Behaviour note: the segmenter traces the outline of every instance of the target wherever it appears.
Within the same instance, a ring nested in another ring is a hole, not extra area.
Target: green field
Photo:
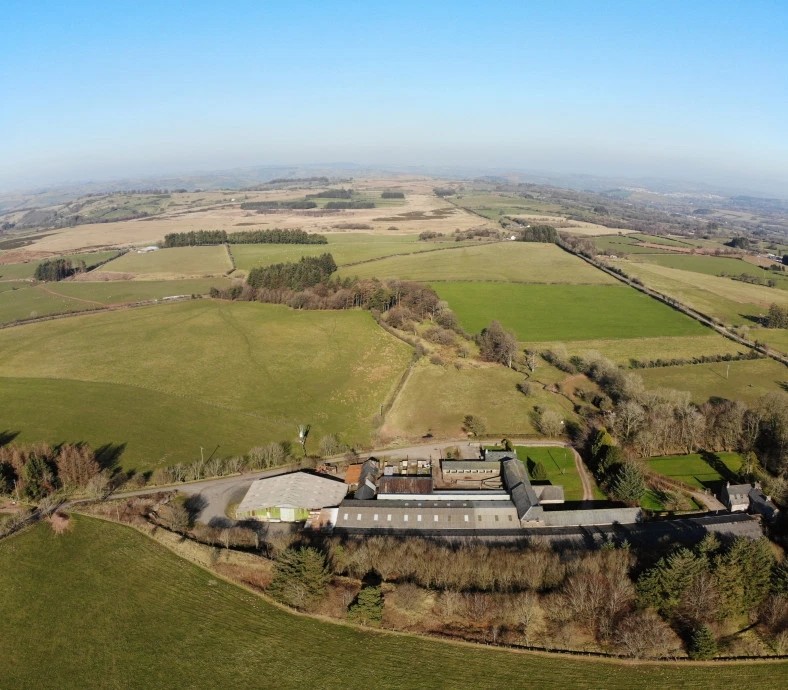
[[[131,251],[101,267],[97,272],[126,273],[147,276],[153,275],[166,276],[205,276],[222,275],[231,270],[232,265],[224,245],[211,246],[181,247],[163,249],[145,253]]]
[[[303,256],[315,256],[329,251],[339,266],[400,254],[409,254],[447,248],[453,249],[469,244],[469,242],[458,243],[449,238],[443,241],[420,241],[417,235],[379,235],[364,233],[327,233],[328,245],[247,244],[231,245],[231,250],[238,270],[247,271],[253,267],[269,265],[275,263],[296,261]]]
[[[741,361],[666,367],[638,370],[638,374],[643,377],[647,388],[665,387],[690,392],[693,400],[697,403],[702,403],[715,396],[736,400],[751,402],[764,394],[782,389],[781,384],[788,381],[788,368],[772,359],[742,360]]]
[[[651,247],[644,246],[637,238],[631,235],[613,236],[608,236],[596,237],[593,241],[598,251],[609,251],[614,253],[627,254],[641,254],[670,255],[670,250],[662,250]]]
[[[516,215],[530,213],[559,213],[563,210],[560,205],[513,194],[487,193],[471,191],[464,192],[450,199],[450,202],[493,220],[499,220],[502,215]]]
[[[226,687],[327,688],[484,688],[521,686],[523,677],[543,687],[584,688],[690,688],[731,687],[745,673],[750,683],[765,689],[780,687],[787,663],[734,665],[628,664],[511,652],[352,628],[288,613],[186,561],[132,529],[75,516],[71,532],[56,536],[45,523],[0,543],[0,613],[4,662],[0,668],[0,686],[10,688],[213,688]],[[357,663],[361,652],[365,663]]]
[[[691,319],[631,288],[621,285],[536,285],[454,282],[433,284],[442,299],[446,300],[456,313],[465,329],[477,333],[494,319],[515,332],[519,340],[526,342],[567,341],[578,340],[701,335],[708,333],[707,329]]]
[[[736,482],[736,477],[742,463],[742,458],[738,453],[728,452],[665,456],[648,459],[649,468],[654,472],[683,482],[698,489],[710,488],[716,491],[722,481]]]
[[[689,359],[696,356],[734,354],[749,350],[709,329],[707,335],[633,338],[544,342],[529,342],[524,344],[526,348],[542,351],[565,347],[568,354],[582,357],[590,353],[598,353],[622,365],[629,365],[631,359],[646,361],[659,358],[676,358]]]
[[[727,324],[738,325],[752,325],[752,319],[747,317],[757,317],[766,313],[770,304],[775,303],[788,306],[788,295],[786,291],[757,285],[753,285],[725,278],[648,263],[631,261],[616,261],[614,264],[626,271],[629,275],[640,278],[645,285],[672,297],[700,312],[716,318]]]
[[[387,258],[341,270],[341,275],[368,278],[394,278],[422,281],[440,281],[467,280],[536,283],[611,284],[617,281],[578,258],[551,244],[516,242],[507,241],[440,252]]]
[[[30,262],[15,264],[0,264],[0,281],[15,280],[25,280],[32,279],[36,268],[43,260],[30,261]],[[106,251],[102,252],[90,252],[75,254],[69,254],[58,257],[72,261],[72,264],[77,264],[81,261],[84,261],[88,267],[108,260],[117,255],[119,251]]]
[[[765,342],[772,348],[784,353],[788,353],[788,329],[776,329],[758,328],[749,330],[748,337],[753,340]]]
[[[636,257],[638,261],[643,261],[653,264],[707,275],[718,276],[723,273],[738,275],[745,274],[767,280],[772,279],[776,281],[779,288],[788,290],[788,273],[768,270],[739,259],[728,257],[719,257],[699,255],[677,254],[656,254]]]
[[[438,438],[450,438],[462,435],[462,423],[465,415],[471,414],[484,419],[488,434],[512,435],[521,434],[536,434],[532,414],[534,404],[553,409],[567,419],[572,416],[572,404],[563,397],[543,391],[535,383],[532,395],[525,397],[515,386],[524,380],[521,374],[506,368],[469,362],[458,370],[452,365],[444,367],[433,365],[422,359],[416,366],[388,415],[380,434],[387,439],[407,438],[431,433]],[[545,366],[540,375],[553,368]]]
[[[227,287],[230,281],[220,278],[172,281],[113,281],[99,282],[65,281],[32,285],[24,283],[9,283],[5,285],[22,286],[15,290],[0,290],[0,324],[49,315],[90,310],[103,306],[124,304],[178,295],[207,294],[212,286]]]
[[[525,464],[528,470],[529,461],[536,462],[541,462],[546,471],[549,484],[563,486],[565,501],[580,501],[583,497],[582,483],[577,470],[571,450],[565,447],[551,446],[515,446],[518,458]]]
[[[56,387],[63,409],[43,418],[35,405],[37,388],[30,387],[30,402],[24,404],[24,390],[16,389],[17,407],[4,408],[3,427],[55,443],[66,439],[95,438],[102,442],[127,443],[122,465],[144,469],[193,457],[196,446],[221,447],[220,454],[234,454],[254,438],[257,444],[295,438],[298,424],[312,424],[313,451],[322,435],[333,432],[354,446],[370,443],[375,415],[393,389],[411,357],[410,348],[378,327],[367,312],[294,311],[282,306],[207,300],[193,301],[70,318],[0,331],[0,377],[44,379],[70,383]],[[93,407],[81,407],[95,392],[70,382],[121,384],[107,390],[107,410],[125,410],[134,420],[118,420],[107,413],[102,420],[81,419],[72,412],[81,409],[87,419]],[[183,444],[193,426],[176,433],[160,412],[178,404],[180,398],[184,409],[174,419],[182,418],[192,406],[205,424],[193,441]],[[151,406],[142,394],[130,394],[130,386],[160,394]],[[207,405],[219,409],[213,423]]]

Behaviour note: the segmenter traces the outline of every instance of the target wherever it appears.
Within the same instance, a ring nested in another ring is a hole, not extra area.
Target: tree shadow
[[[700,451],[699,455],[703,461],[707,463],[722,479],[713,481],[701,482],[704,486],[714,490],[718,489],[723,482],[733,482],[737,481],[737,477],[724,463],[718,454],[707,451]]]
[[[748,314],[739,314],[740,317],[762,327],[765,326],[765,321],[764,317],[760,316],[756,316]]]
[[[19,431],[12,431],[7,430],[0,432],[0,447],[7,445],[13,441],[19,434]]]
[[[184,506],[188,513],[190,524],[194,524],[197,520],[202,512],[208,506],[208,500],[201,494],[191,494],[184,502]]]
[[[95,450],[95,456],[97,461],[102,469],[117,472],[120,458],[124,452],[127,444],[124,442],[120,444],[107,443],[99,447]]]

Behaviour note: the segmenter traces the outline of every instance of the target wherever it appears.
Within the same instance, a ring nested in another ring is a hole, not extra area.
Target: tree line
[[[79,261],[75,267],[70,260],[62,258],[57,258],[44,261],[38,264],[34,272],[34,279],[38,281],[54,282],[66,279],[78,273],[85,272],[87,268],[84,261]]]
[[[259,211],[273,209],[296,209],[300,210],[317,208],[317,202],[306,200],[293,200],[275,201],[264,201],[244,202],[239,206],[243,210],[255,210]]]
[[[380,194],[382,199],[404,199],[405,197],[404,192],[398,191],[384,191]]]
[[[327,238],[320,234],[311,234],[301,229],[275,229],[234,232],[228,233],[222,230],[205,230],[166,234],[162,245],[166,248],[177,247],[228,244],[327,244]]]
[[[351,199],[353,192],[349,189],[332,189],[305,195],[306,199],[318,198],[339,199]]]

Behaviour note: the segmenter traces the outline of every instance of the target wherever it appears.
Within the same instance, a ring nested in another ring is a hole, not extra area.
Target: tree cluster
[[[283,209],[304,210],[317,208],[318,204],[316,202],[307,200],[288,200],[276,201],[272,200],[268,201],[242,202],[240,206],[241,210],[251,210],[262,211],[278,209]]]
[[[62,258],[57,258],[44,261],[38,264],[34,272],[34,279],[38,281],[53,282],[59,281],[86,270],[86,266],[84,261],[80,261],[75,267],[70,260]]]
[[[382,199],[404,199],[405,197],[404,192],[398,191],[384,191],[380,194]]]
[[[339,199],[351,199],[353,192],[349,189],[331,189],[306,195],[306,199],[318,198]]]
[[[514,333],[506,330],[498,321],[495,320],[477,336],[477,343],[479,344],[481,360],[500,363],[511,368],[519,351],[518,341]]]
[[[772,304],[769,308],[768,312],[763,321],[765,327],[770,328],[788,328],[788,307],[783,307],[777,304]]]
[[[85,444],[65,444],[55,447],[43,443],[29,446],[11,445],[0,447],[0,494],[8,494],[15,493],[29,500],[39,500],[59,490],[68,492],[90,488],[102,471],[93,449]]]
[[[301,291],[325,281],[338,268],[330,252],[314,257],[303,257],[297,262],[280,263],[262,267],[257,267],[250,270],[247,277],[247,284],[254,289]]]
[[[324,208],[330,210],[364,209],[371,209],[376,207],[375,203],[371,201],[361,201],[357,200],[355,201],[332,201],[325,204]]]
[[[320,234],[312,234],[300,229],[269,229],[262,230],[228,233],[222,230],[204,231],[195,231],[179,233],[172,233],[165,235],[163,246],[166,248],[175,247],[229,244],[327,244],[327,238]]]
[[[556,243],[559,239],[557,229],[551,225],[543,224],[537,224],[522,229],[517,241],[527,242]]]

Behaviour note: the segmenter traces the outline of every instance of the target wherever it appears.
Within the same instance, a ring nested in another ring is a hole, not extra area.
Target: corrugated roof
[[[432,492],[433,488],[433,482],[431,477],[413,476],[384,476],[378,480],[378,494],[428,494]]]
[[[339,505],[347,493],[347,486],[342,482],[304,472],[298,472],[257,480],[253,482],[237,509],[240,514],[269,507],[280,506],[313,509]]]
[[[520,519],[538,519],[542,510],[538,506],[538,500],[526,472],[524,464],[518,459],[510,457],[502,462],[502,467],[505,486],[510,493]]]
[[[348,467],[346,471],[344,480],[346,484],[352,485],[356,485],[359,483],[363,466],[362,464],[355,464]]]

